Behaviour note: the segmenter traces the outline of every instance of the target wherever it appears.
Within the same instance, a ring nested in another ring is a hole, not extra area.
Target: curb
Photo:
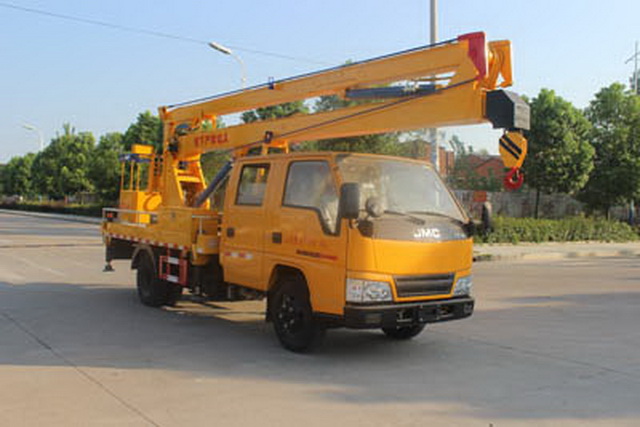
[[[600,250],[588,250],[575,250],[564,252],[525,253],[498,254],[482,253],[476,253],[473,257],[473,262],[502,261],[531,260],[557,260],[566,259],[589,258],[622,257],[640,257],[640,249],[622,249]]]
[[[481,254],[473,254],[473,262],[479,262],[494,261],[499,259],[494,258],[494,255],[490,254],[483,253]]]
[[[89,217],[67,214],[57,214],[38,212],[27,211],[7,209],[0,209],[0,213],[27,216],[44,218],[63,221],[84,223],[97,225],[102,222],[102,218]]]

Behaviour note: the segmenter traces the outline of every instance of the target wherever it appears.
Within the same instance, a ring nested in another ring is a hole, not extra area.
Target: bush
[[[634,241],[640,238],[639,233],[626,223],[605,220],[580,217],[576,217],[559,220],[524,218],[495,217],[494,222],[494,231],[484,236],[476,236],[475,241],[482,243],[504,243],[537,242],[598,241],[615,242]]]
[[[0,208],[36,212],[68,214],[92,217],[101,217],[103,205],[64,205],[48,204],[26,203],[0,203]]]

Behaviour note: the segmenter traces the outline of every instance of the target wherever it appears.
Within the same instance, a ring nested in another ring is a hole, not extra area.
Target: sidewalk
[[[640,242],[615,243],[597,242],[570,242],[560,243],[555,242],[551,243],[521,243],[516,245],[506,244],[480,244],[474,245],[474,261],[478,262],[483,261],[528,260],[551,260],[593,257],[640,256]]]

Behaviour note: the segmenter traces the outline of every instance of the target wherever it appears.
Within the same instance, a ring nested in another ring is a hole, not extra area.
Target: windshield
[[[338,165],[344,182],[352,182],[359,183],[361,196],[360,201],[363,210],[366,200],[372,197],[377,198],[383,209],[389,213],[443,215],[459,221],[465,221],[464,216],[447,188],[435,171],[426,165],[405,161],[345,155],[338,158]]]

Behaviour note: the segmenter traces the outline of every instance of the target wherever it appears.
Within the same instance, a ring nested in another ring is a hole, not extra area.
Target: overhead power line
[[[5,2],[0,2],[0,7],[43,16],[69,21],[87,24],[117,30],[174,40],[208,46],[210,41],[193,38],[159,31],[127,26],[88,18],[86,18],[39,9],[27,7]],[[272,57],[294,61],[298,61],[324,65],[328,63],[313,59],[293,56],[272,52],[255,49],[245,48],[240,46],[226,45],[230,48],[252,54]]]

